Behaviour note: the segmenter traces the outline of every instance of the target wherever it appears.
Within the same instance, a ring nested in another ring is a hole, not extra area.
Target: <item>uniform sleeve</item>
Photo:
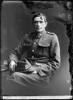
[[[51,56],[50,62],[52,66],[53,69],[56,69],[60,67],[60,59],[61,61],[60,56],[60,47],[58,38],[56,34],[54,34],[51,41],[50,54],[50,58]]]
[[[19,59],[20,60],[21,57],[23,53],[25,44],[24,41],[24,39],[22,39],[18,45],[13,51],[12,49],[12,52],[9,57],[10,60],[14,60],[16,63]]]

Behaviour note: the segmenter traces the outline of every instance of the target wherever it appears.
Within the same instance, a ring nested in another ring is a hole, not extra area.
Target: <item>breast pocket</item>
[[[40,39],[38,43],[39,46],[46,47],[50,46],[50,41],[47,39]]]
[[[39,55],[42,55],[44,57],[49,57],[49,53],[50,49],[49,51],[49,46],[38,46],[37,50]]]

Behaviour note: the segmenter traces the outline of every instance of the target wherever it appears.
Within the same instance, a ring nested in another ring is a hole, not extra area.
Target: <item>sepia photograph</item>
[[[72,67],[73,52],[72,39],[72,25],[73,27],[72,18],[73,13],[72,10],[72,5],[73,5],[71,1],[65,1],[67,0],[61,1],[54,1],[50,0],[44,1],[38,0],[40,1],[20,0],[3,0],[1,3],[1,61],[0,65],[1,79],[1,97],[4,99],[18,98],[19,99],[56,99],[60,98],[63,99],[71,99],[73,94],[73,79],[72,72],[73,74]]]

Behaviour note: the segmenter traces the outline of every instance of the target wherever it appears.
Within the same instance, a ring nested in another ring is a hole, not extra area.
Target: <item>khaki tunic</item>
[[[17,48],[15,48],[10,56],[11,61],[12,60],[15,60],[15,62],[22,61],[26,62],[26,64],[20,64],[19,62],[18,66],[16,66],[15,72],[12,73],[10,77],[11,78],[18,83],[23,85],[31,83],[29,84],[40,84],[41,86],[41,82],[43,84],[47,82],[47,78],[49,78],[50,79],[54,73],[60,66],[60,48],[58,38],[56,34],[55,33],[47,32],[46,30],[46,34],[43,34],[39,37],[37,37],[37,33],[35,32],[29,34],[25,34],[25,35],[19,44]]]

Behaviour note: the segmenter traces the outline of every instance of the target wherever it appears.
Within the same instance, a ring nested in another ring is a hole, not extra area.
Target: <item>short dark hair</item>
[[[36,17],[40,17],[38,16],[42,17],[43,16],[46,23],[47,20],[46,15],[43,13],[37,12],[39,13],[35,13],[33,16],[32,20],[34,21],[35,16]]]

